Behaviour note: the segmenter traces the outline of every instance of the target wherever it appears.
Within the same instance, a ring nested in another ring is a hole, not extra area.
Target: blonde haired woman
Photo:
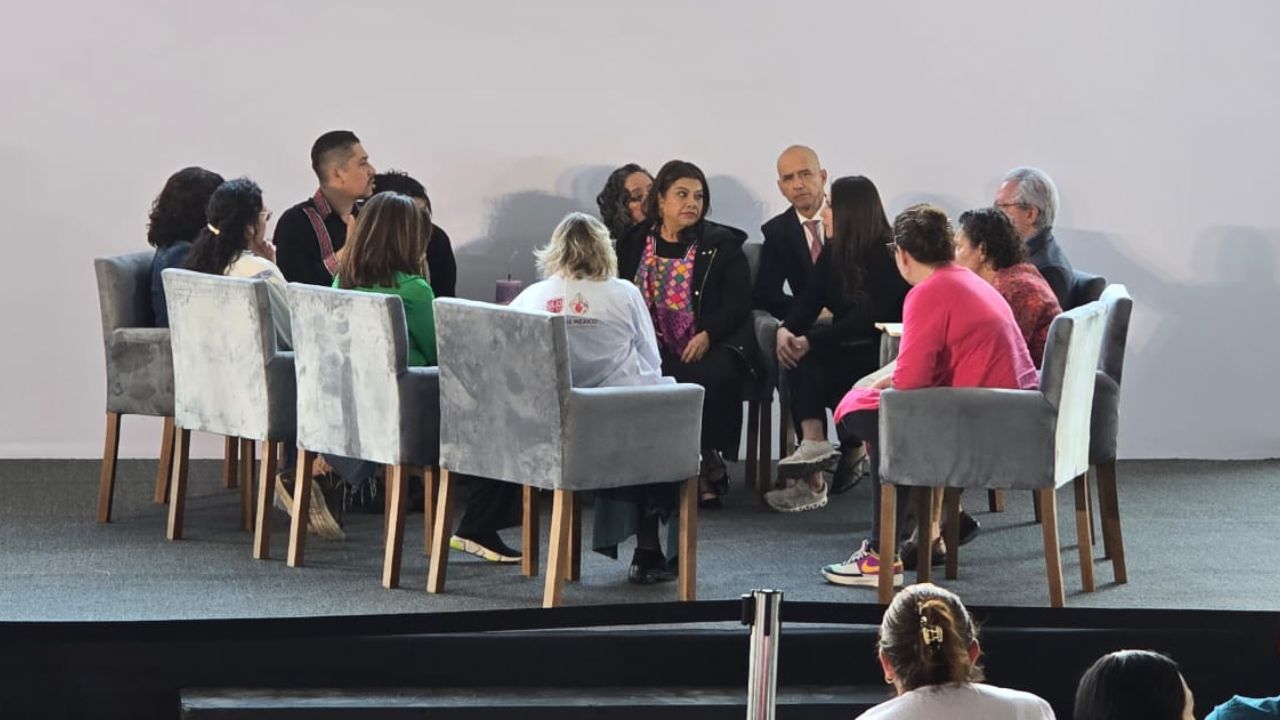
[[[661,358],[652,321],[641,292],[633,283],[617,278],[617,259],[608,230],[598,219],[582,213],[571,213],[557,226],[548,245],[534,253],[543,280],[527,288],[509,305],[514,308],[555,313],[566,316],[572,379],[574,387],[631,386],[674,382],[661,374]],[[659,541],[659,523],[668,522],[669,533],[675,531],[673,492],[666,484],[598,491],[593,520],[593,549],[616,559],[618,543],[635,534],[637,545],[628,578],[639,585],[673,579]]]

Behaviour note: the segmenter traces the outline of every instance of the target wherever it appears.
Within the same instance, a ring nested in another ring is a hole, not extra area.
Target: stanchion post
[[[743,624],[751,626],[747,709],[746,720],[772,720],[775,716],[775,705],[778,649],[780,637],[780,608],[783,592],[774,590],[755,590],[743,596]]]

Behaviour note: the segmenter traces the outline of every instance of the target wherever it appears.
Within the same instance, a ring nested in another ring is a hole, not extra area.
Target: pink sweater
[[[907,294],[903,314],[903,334],[892,383],[895,390],[906,390],[933,387],[976,387],[1018,389],[1035,389],[1038,376],[1019,327],[1008,304],[998,291],[969,270],[954,264],[937,270]],[[858,410],[879,409],[879,389],[855,388],[844,397],[834,412],[837,422],[846,414]]]

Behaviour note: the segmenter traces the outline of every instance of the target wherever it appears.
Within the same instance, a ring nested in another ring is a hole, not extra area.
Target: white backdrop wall
[[[988,203],[1004,170],[1018,164],[1038,164],[1056,177],[1063,198],[1056,234],[1076,266],[1127,284],[1137,300],[1125,386],[1121,450],[1125,457],[1272,457],[1280,454],[1280,410],[1272,372],[1278,352],[1280,225],[1275,215],[1280,59],[1280,5],[1269,0],[1226,2],[811,2],[472,2],[223,0],[215,3],[116,1],[6,3],[9,35],[0,47],[0,194],[8,272],[0,288],[2,307],[0,457],[91,457],[100,453],[105,380],[92,257],[143,249],[147,207],[171,171],[192,163],[259,181],[276,213],[313,192],[307,154],[315,135],[340,126],[358,131],[378,168],[406,169],[427,183],[441,223],[456,241],[463,295],[486,298],[509,265],[519,278],[534,279],[529,249],[543,242],[564,211],[595,208],[593,199],[610,167],[636,160],[653,170],[674,156],[698,162],[710,175],[715,219],[744,227],[758,240],[760,222],[785,207],[774,185],[773,159],[790,142],[812,144],[833,176],[866,173],[877,182],[891,214],[923,198],[954,212]],[[123,455],[155,456],[158,423],[126,420]]]

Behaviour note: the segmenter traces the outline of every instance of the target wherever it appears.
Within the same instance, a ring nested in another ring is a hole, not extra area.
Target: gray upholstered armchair
[[[1034,490],[1043,516],[1043,536],[1051,604],[1058,608],[1065,604],[1058,537],[1055,490],[1074,482],[1083,589],[1094,590],[1092,556],[1086,507],[1091,411],[1106,308],[1096,301],[1067,312],[1055,319],[1050,329],[1038,390],[1007,390],[972,388],[936,388],[902,391],[887,390],[882,394],[879,422],[882,506],[880,548],[895,548],[895,485],[946,488],[945,503],[949,514],[947,576],[953,579],[957,573],[959,492],[966,487]],[[920,521],[918,580],[929,578],[932,538],[926,537],[929,523]],[[879,580],[880,602],[891,600],[893,563],[884,562]],[[928,518],[929,493],[924,493],[919,518]]]
[[[174,435],[174,399],[172,359],[168,328],[155,328],[150,291],[150,278],[154,250],[94,260],[99,295],[106,369],[106,429],[97,508],[97,522],[110,522],[113,502],[121,418],[126,414],[164,417],[164,429],[156,480],[155,502],[163,503],[167,497]]]
[[[1096,473],[1105,557],[1112,561],[1115,582],[1122,584],[1128,582],[1119,512],[1116,473],[1117,445],[1119,422],[1119,396],[1133,301],[1124,285],[1109,285],[1101,296],[1100,301],[1106,308],[1105,328],[1097,370],[1091,418],[1089,461]]]
[[[565,317],[457,299],[438,299],[435,304],[441,399],[440,461],[441,483],[434,528],[436,552],[431,557],[428,591],[444,590],[454,482],[450,474],[460,472],[554,491],[551,539],[544,598],[546,608],[559,604],[568,566],[570,519],[574,514],[574,492],[645,484],[684,481],[680,502],[679,595],[682,600],[695,599],[697,483],[703,388],[687,384],[630,387],[572,388]]]
[[[1072,282],[1070,290],[1070,307],[1062,309],[1068,310],[1081,305],[1098,300],[1107,286],[1107,278],[1095,274],[1073,269],[1072,274]]]
[[[257,501],[253,557],[261,559],[269,556],[270,522],[277,459],[283,442],[292,441],[295,434],[296,399],[293,354],[278,350],[265,281],[224,277],[168,268],[162,274],[169,312],[175,387],[175,419],[178,430],[175,447],[175,474],[169,514],[168,536],[172,541],[182,537],[190,432],[195,430],[264,443]],[[242,517],[252,504],[252,488],[247,476],[242,486]]]
[[[310,495],[311,468],[317,453],[354,457],[389,466],[387,527],[382,584],[390,589],[399,585],[409,471],[423,467],[426,492],[424,526],[428,541],[431,534],[436,465],[439,453],[439,374],[435,367],[407,367],[408,341],[403,303],[398,296],[292,284],[289,288],[297,378],[297,441],[299,449],[288,562],[291,567],[302,564]]]

